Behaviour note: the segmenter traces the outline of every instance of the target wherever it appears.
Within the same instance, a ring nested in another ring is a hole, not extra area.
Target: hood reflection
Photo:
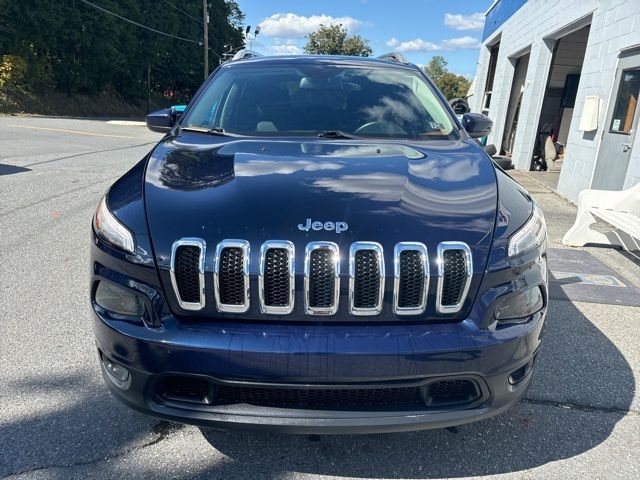
[[[204,151],[192,150],[173,150],[168,152],[158,171],[149,173],[149,175],[157,174],[159,183],[166,188],[189,191],[219,186],[229,182],[235,178],[234,169],[234,161],[232,157],[217,156],[214,150]]]
[[[427,160],[423,162],[413,162],[409,164],[409,172],[413,175],[426,179],[438,179],[448,182],[464,182],[480,174],[480,160],[476,158],[472,159],[463,156],[462,158],[453,158],[445,160]]]
[[[411,213],[418,217],[423,217],[422,222],[432,226],[436,226],[433,222],[433,218],[452,217],[456,219],[464,217],[482,216],[492,212],[494,208],[493,200],[495,193],[491,185],[482,185],[469,188],[437,190],[432,183],[428,185],[417,176],[411,174],[413,168],[409,167],[409,176],[382,172],[375,172],[363,175],[345,175],[335,178],[321,178],[312,182],[314,187],[338,193],[348,193],[374,201],[393,204],[376,211],[380,214]],[[485,226],[485,220],[479,220],[478,227]],[[474,222],[470,219],[468,227],[472,228]]]
[[[239,153],[235,155],[235,174],[240,177],[250,177],[277,174],[282,175],[293,174],[302,171],[313,172],[327,170],[332,171],[344,168],[344,163],[332,162],[321,162],[310,160],[291,160],[279,158],[269,158],[262,155],[250,154],[241,154]]]

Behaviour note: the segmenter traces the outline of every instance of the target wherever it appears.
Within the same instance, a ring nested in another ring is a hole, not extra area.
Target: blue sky
[[[375,55],[395,50],[400,51],[411,61],[424,66],[434,55],[442,55],[448,60],[450,71],[472,77],[475,73],[483,22],[483,14],[491,4],[491,0],[395,0],[324,0],[320,1],[282,0],[237,0],[246,17],[245,23],[252,26],[261,25],[261,31],[253,45],[253,49],[265,54],[299,53],[305,42],[305,35],[316,29],[319,23],[342,23],[352,33],[357,33],[369,41]]]

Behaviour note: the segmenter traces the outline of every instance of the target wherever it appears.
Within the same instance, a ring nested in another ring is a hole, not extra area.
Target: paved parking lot
[[[640,378],[640,307],[627,306],[614,295],[589,301],[553,300],[547,322],[546,337],[533,385],[526,399],[506,414],[478,423],[449,429],[398,434],[355,436],[293,436],[217,431],[172,424],[133,412],[112,398],[101,380],[88,313],[88,256],[90,220],[97,201],[111,183],[150,150],[159,136],[137,126],[109,125],[102,121],[44,118],[0,117],[0,478],[117,478],[128,477],[245,479],[386,478],[494,477],[499,478],[640,478],[640,398],[635,387]],[[574,207],[524,174],[514,174],[536,197],[545,211],[555,254],[563,257],[559,240],[576,216]],[[640,264],[624,253],[609,249],[587,248],[597,265],[606,266],[629,287],[640,287]]]

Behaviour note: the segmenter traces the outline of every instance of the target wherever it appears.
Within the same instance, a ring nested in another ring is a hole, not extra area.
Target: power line
[[[152,28],[134,21],[117,14],[97,5],[86,0],[79,0],[86,4],[103,12],[116,17],[124,21],[137,26],[144,29],[169,37],[188,42],[197,44],[201,44],[201,42],[194,40],[185,38],[166,33]]]
[[[186,16],[192,19],[202,25],[202,21],[199,19],[193,16],[187,12],[183,10],[182,9],[166,0],[162,0],[164,3],[172,7]]]

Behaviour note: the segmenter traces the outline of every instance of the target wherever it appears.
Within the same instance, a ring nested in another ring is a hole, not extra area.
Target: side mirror
[[[152,131],[160,133],[165,133],[169,132],[177,120],[185,110],[186,106],[182,105],[176,105],[169,108],[150,113],[145,118],[147,128]]]
[[[465,113],[462,118],[462,126],[472,138],[481,138],[487,136],[491,132],[493,123],[491,119],[484,115],[476,113]]]

